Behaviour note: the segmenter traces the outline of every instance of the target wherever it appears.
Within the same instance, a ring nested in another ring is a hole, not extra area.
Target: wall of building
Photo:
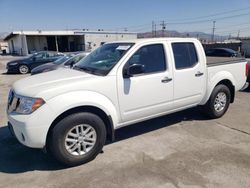
[[[0,54],[5,54],[3,53],[8,54],[9,54],[9,50],[8,43],[6,42],[0,42]]]
[[[68,36],[68,49],[72,51],[72,49],[74,49],[73,51],[85,51],[85,40],[84,35],[75,35],[71,36]]]
[[[36,35],[35,33],[23,32],[19,33],[15,32],[8,40],[9,47],[10,49],[10,53],[15,53],[21,55],[27,55],[34,52],[41,51],[48,49],[52,50],[56,50],[56,45],[59,51],[65,52],[72,51],[91,51],[97,48],[101,45],[107,42],[116,41],[137,39],[137,34],[131,33],[126,33],[104,32],[105,31],[89,32],[81,31],[77,32],[71,31],[70,33],[67,31],[62,31],[60,32],[50,32],[47,36],[46,32],[38,32]],[[49,40],[57,36],[57,46],[55,40]],[[53,49],[51,48],[53,43]],[[55,35],[52,34],[55,33]]]
[[[39,51],[43,51],[43,50],[48,48],[47,43],[47,41],[46,36],[27,36],[26,39],[27,37],[27,41],[28,51],[29,53],[33,53]]]
[[[137,38],[137,35],[135,34],[85,34],[85,45],[86,51],[91,51],[97,48],[101,45],[106,42],[118,41],[125,40],[132,40]]]
[[[28,50],[26,36],[24,35],[19,35],[12,37],[9,41],[8,39],[8,44],[10,52],[10,53],[14,54],[23,55],[28,55]]]

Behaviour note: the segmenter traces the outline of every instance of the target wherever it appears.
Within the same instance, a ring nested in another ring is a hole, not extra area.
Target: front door
[[[144,73],[127,78],[124,78],[123,74],[118,74],[118,93],[121,116],[123,122],[129,122],[131,121],[149,117],[168,111],[172,108],[173,96],[173,90],[172,69],[167,63],[165,53],[165,49],[164,44],[154,44],[146,45],[136,48],[138,49],[130,58],[126,64],[120,72],[124,72],[130,66],[134,64],[140,64],[144,66]]]

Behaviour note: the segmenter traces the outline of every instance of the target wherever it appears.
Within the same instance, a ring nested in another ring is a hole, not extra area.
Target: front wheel
[[[27,74],[29,71],[29,67],[26,65],[20,65],[19,68],[19,73],[23,74]]]
[[[231,99],[231,95],[230,91],[228,87],[224,85],[217,85],[214,89],[207,103],[205,104],[204,109],[206,114],[211,118],[219,118],[223,116],[226,112],[228,109]]]
[[[106,140],[106,130],[105,125],[101,118],[94,114],[86,112],[82,112],[80,113],[76,113],[68,116],[57,123],[53,129],[50,136],[49,149],[52,154],[58,161],[67,166],[74,166],[86,163],[94,159],[101,151]]]

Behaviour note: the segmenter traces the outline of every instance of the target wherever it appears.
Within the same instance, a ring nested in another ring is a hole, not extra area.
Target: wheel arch
[[[229,88],[231,96],[231,98],[230,102],[233,103],[234,102],[235,94],[235,87],[230,80],[226,79],[222,80],[218,83],[217,83],[215,87],[222,84],[223,85],[227,86]]]
[[[107,140],[112,141],[110,142],[114,141],[115,137],[115,131],[112,117],[104,112],[103,110],[97,107],[89,105],[85,105],[87,106],[80,106],[69,109],[57,116],[52,123],[49,128],[46,138],[46,149],[48,149],[47,145],[48,146],[50,141],[50,137],[53,129],[59,121],[68,116],[75,113],[82,112],[89,112],[99,116],[104,122],[107,132]]]
[[[234,102],[235,94],[235,84],[237,83],[234,78],[234,77],[230,72],[226,71],[220,71],[213,75],[212,73],[208,74],[207,89],[206,93],[200,104],[201,105],[205,105],[209,99],[214,89],[217,85],[222,84],[226,85],[230,90],[231,96],[231,101],[229,102],[233,103]]]

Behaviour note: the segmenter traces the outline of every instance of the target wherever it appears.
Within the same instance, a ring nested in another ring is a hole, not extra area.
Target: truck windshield
[[[105,44],[94,51],[77,63],[73,68],[74,69],[84,71],[92,74],[101,75],[107,75],[116,64],[134,44],[132,43],[108,43],[110,44]]]

